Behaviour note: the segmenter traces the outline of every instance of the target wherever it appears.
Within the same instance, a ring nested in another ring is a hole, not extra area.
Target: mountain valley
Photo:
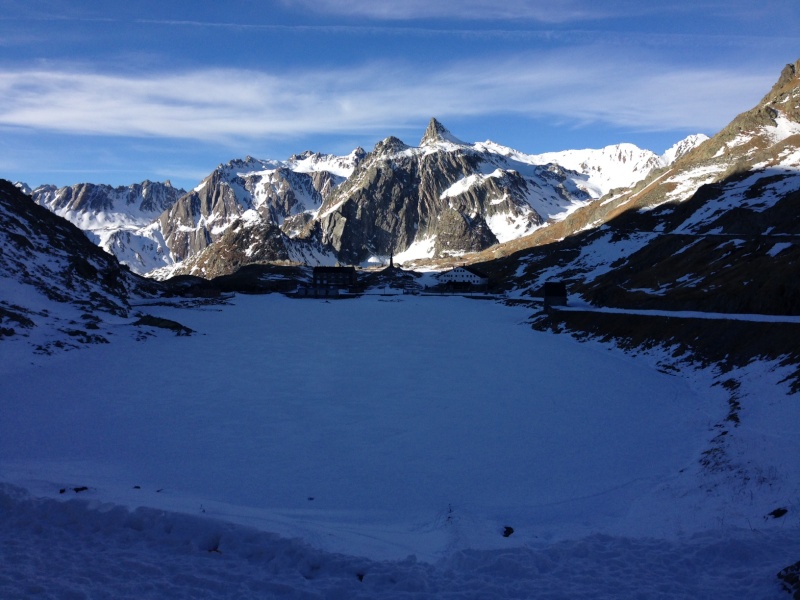
[[[762,100],[712,137],[690,136],[661,155],[628,144],[531,156],[492,142],[463,143],[434,118],[416,147],[391,137],[342,157],[305,151],[284,161],[245,158],[222,164],[190,191],[150,181],[119,188],[94,184],[31,188],[0,179],[0,513],[0,527],[12,537],[0,552],[0,594],[19,595],[144,584],[145,577],[182,590],[216,587],[219,597],[251,597],[259,593],[340,597],[440,596],[453,589],[486,597],[526,597],[532,588],[556,595],[617,597],[621,590],[657,597],[774,597],[788,588],[799,553],[800,481],[797,471],[800,365],[800,60],[788,65]],[[356,281],[331,291],[314,276],[337,264]],[[49,564],[56,557],[61,568],[28,583],[30,564]],[[553,284],[566,288],[563,304],[544,297]],[[486,280],[478,285],[446,278],[455,271]]]

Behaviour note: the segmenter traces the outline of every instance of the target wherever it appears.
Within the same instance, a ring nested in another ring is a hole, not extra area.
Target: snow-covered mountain
[[[87,233],[94,242],[139,273],[144,273],[165,264],[165,255],[169,252],[155,232],[147,228],[165,211],[169,209],[186,191],[172,186],[170,182],[157,182],[146,181],[137,184],[115,187],[99,184],[84,183],[60,188],[50,185],[40,186],[33,190],[22,184],[17,185],[32,197],[34,201],[71,222]],[[141,238],[150,242],[133,243],[134,238]]]
[[[649,175],[652,170],[668,166],[678,158],[708,138],[702,134],[694,134],[678,142],[660,156],[649,150],[645,150],[628,143],[617,144],[598,149],[569,150],[533,155],[526,155],[488,141],[474,146],[503,155],[520,162],[537,165],[555,164],[586,176],[584,188],[594,198],[599,198],[613,189],[628,188]]]
[[[564,278],[588,300],[600,305],[642,309],[703,310],[727,313],[800,314],[800,284],[796,275],[800,253],[800,61],[786,66],[777,83],[756,107],[742,114],[718,134],[689,151],[630,190],[617,191],[577,211],[551,229],[507,245],[506,253],[522,250],[505,267],[516,274],[509,279],[521,294],[535,293],[548,278]],[[537,247],[550,242],[546,250]]]
[[[170,264],[186,262],[177,269],[166,269],[165,273],[194,273],[210,276],[229,273],[239,265],[259,261],[297,260],[309,253],[309,257],[316,253],[321,261],[326,260],[326,254],[316,251],[313,241],[307,241],[309,224],[326,197],[350,175],[365,153],[359,148],[347,156],[341,157],[308,152],[293,156],[287,161],[260,160],[249,157],[223,164],[160,216],[156,224],[142,234],[144,239],[156,234],[170,250]],[[245,245],[218,249],[220,256],[199,255],[227,232],[229,244],[235,239]],[[228,263],[225,257],[235,254],[238,258],[235,263]],[[251,230],[245,235],[232,236],[234,231]],[[333,264],[336,258],[329,257],[327,261]]]
[[[661,157],[627,143],[604,148],[529,155],[490,141],[472,144],[461,141],[434,118],[417,146],[409,146],[393,136],[379,142],[369,154],[359,147],[346,157],[307,152],[283,160],[237,159],[221,165],[188,194],[169,185],[147,182],[123,188],[86,184],[57,189],[46,185],[30,192],[36,201],[84,229],[98,244],[139,273],[151,273],[159,277],[188,272],[209,277],[231,272],[247,262],[286,261],[320,264],[382,262],[394,253],[403,262],[435,257],[450,259],[519,238],[562,218],[614,188],[629,187],[654,169],[663,167],[702,138],[691,136]]]
[[[518,237],[590,200],[592,195],[584,188],[585,177],[579,173],[569,172],[554,164],[540,165],[501,155],[460,141],[433,118],[418,146],[408,146],[396,138],[388,138],[379,143],[348,179],[321,207],[318,215],[324,247],[329,248],[342,260],[349,263],[360,263],[394,254],[401,260],[437,256],[455,256],[489,247],[500,241]]]
[[[662,164],[660,165],[665,167],[670,165],[687,153],[710,138],[703,134],[694,134],[676,143],[662,154],[660,158]]]
[[[187,273],[211,276],[229,272],[247,260],[287,260],[318,264],[382,262],[393,253],[401,262],[433,257],[455,257],[518,238],[560,219],[615,187],[628,186],[667,163],[661,157],[626,143],[599,150],[570,151],[531,156],[490,142],[470,144],[461,141],[434,118],[417,146],[409,146],[393,136],[379,142],[369,154],[359,148],[345,158],[306,152],[287,161],[235,160],[221,167],[159,219],[159,231],[171,251],[176,267],[165,270],[162,274]],[[228,230],[227,244],[236,243],[233,247],[215,243]],[[253,228],[267,233],[263,246]],[[684,146],[693,144],[693,138],[683,141]],[[226,267],[226,256],[235,257]]]

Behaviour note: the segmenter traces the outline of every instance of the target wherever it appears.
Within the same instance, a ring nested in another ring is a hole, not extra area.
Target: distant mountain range
[[[369,154],[359,147],[346,157],[305,152],[284,161],[253,159],[234,160],[219,167],[188,193],[165,183],[146,182],[120,188],[86,183],[67,187],[42,186],[32,190],[18,183],[37,202],[80,227],[98,244],[136,272],[160,276],[188,273],[211,277],[229,273],[246,264],[262,262],[381,264],[393,254],[399,262],[413,263],[422,259],[454,259],[525,236],[560,220],[613,189],[630,187],[656,169],[665,167],[706,139],[691,135],[660,156],[627,143],[596,150],[571,150],[532,156],[491,142],[464,144],[433,118],[418,146],[408,146],[394,136],[384,139]]]

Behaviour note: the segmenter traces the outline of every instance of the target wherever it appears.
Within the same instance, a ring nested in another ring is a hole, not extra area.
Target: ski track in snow
[[[775,574],[800,558],[797,475],[792,459],[798,445],[789,425],[799,412],[776,384],[782,376],[756,364],[748,367],[753,387],[743,386],[742,428],[733,434],[732,455],[755,474],[764,466],[764,485],[726,488],[725,473],[706,481],[697,460],[728,410],[727,395],[702,375],[667,376],[645,359],[626,357],[603,346],[527,329],[528,309],[455,298],[367,298],[345,301],[292,300],[276,296],[237,296],[230,305],[197,309],[145,306],[142,311],[179,321],[198,332],[188,339],[161,334],[136,343],[120,324],[111,344],[48,357],[26,354],[19,343],[0,343],[0,598],[784,598]],[[782,520],[764,517],[780,503],[791,510]],[[748,393],[767,402],[747,405]],[[769,425],[775,414],[785,415],[779,426]]]

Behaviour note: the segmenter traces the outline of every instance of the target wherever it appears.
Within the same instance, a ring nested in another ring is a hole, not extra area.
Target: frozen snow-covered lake
[[[92,508],[139,505],[181,513],[201,523],[213,518],[303,541],[319,551],[378,560],[401,560],[410,555],[432,563],[473,551],[529,552],[547,545],[623,535],[675,544],[681,534],[700,533],[713,511],[687,514],[676,498],[690,495],[700,455],[727,409],[723,395],[602,346],[533,331],[525,323],[530,310],[459,298],[371,297],[348,301],[295,300],[274,296],[236,296],[232,305],[185,309],[148,305],[145,312],[179,321],[197,332],[189,338],[163,333],[137,343],[123,326],[110,344],[50,357],[5,354],[0,385],[0,479],[44,497],[88,499]],[[502,536],[505,526],[515,529],[511,537]],[[70,488],[88,486],[78,497]]]

